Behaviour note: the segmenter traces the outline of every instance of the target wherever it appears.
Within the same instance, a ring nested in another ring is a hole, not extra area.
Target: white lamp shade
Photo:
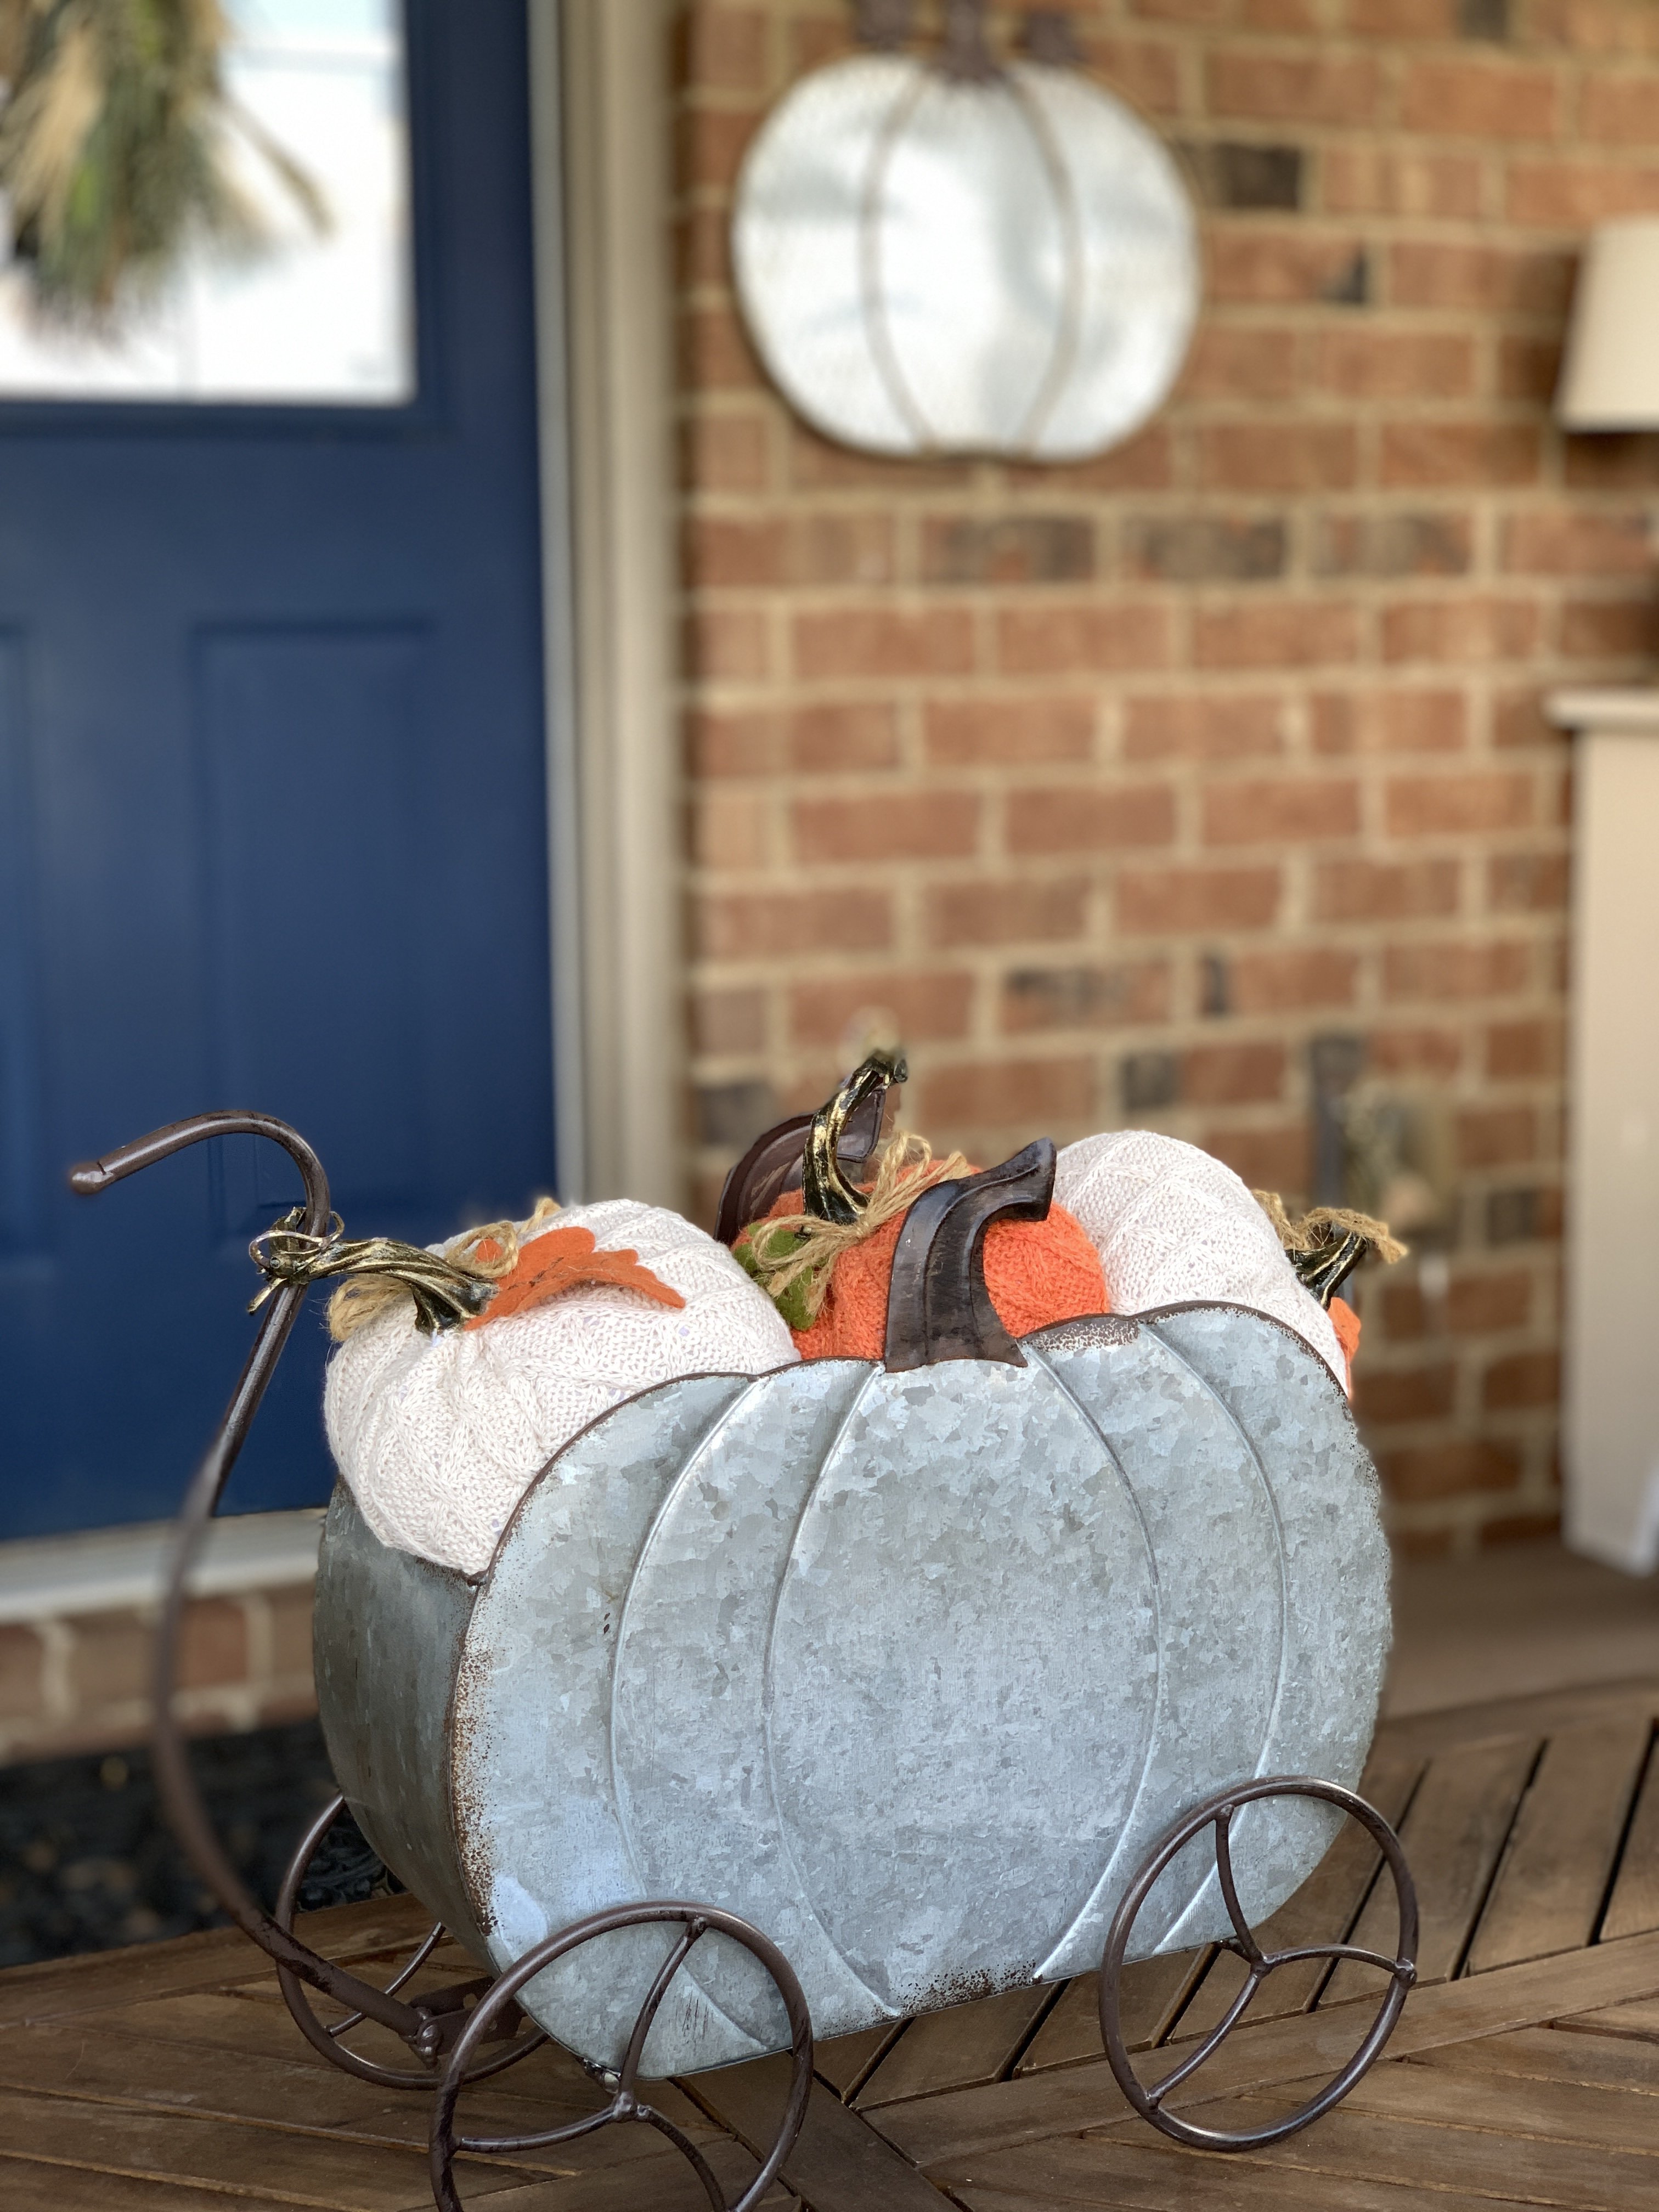
[[[1659,428],[1659,217],[1623,220],[1600,226],[1591,234],[1579,274],[1556,407],[1557,416],[1569,429],[1625,430]]]

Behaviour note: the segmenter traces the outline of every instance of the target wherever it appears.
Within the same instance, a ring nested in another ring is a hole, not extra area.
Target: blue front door
[[[295,1121],[319,1148],[349,1231],[431,1242],[552,1188],[553,1135],[526,27],[520,0],[410,0],[406,20],[414,222],[414,397],[381,406],[0,401],[0,1537],[154,1517],[171,1511],[246,1347],[247,1238],[299,1194],[284,1162],[248,1142],[194,1152],[89,1202],[64,1191],[69,1163],[203,1108],[253,1106]],[[315,1299],[231,1492],[233,1508],[319,1501],[330,1480],[318,1406],[325,1339]]]

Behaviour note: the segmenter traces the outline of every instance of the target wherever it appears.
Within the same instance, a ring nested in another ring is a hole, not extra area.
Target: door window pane
[[[256,257],[234,260],[205,245],[189,249],[160,295],[118,307],[108,328],[66,328],[38,309],[27,267],[11,259],[8,236],[0,235],[0,399],[99,399],[378,405],[405,404],[416,395],[410,173],[403,27],[398,0],[228,0],[236,36],[226,60],[226,91],[252,126],[230,133],[226,153],[236,179],[260,215],[270,244]],[[326,207],[327,229],[319,234],[257,142],[263,134],[306,174]]]

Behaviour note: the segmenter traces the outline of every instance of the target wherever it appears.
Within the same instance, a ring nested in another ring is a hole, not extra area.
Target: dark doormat
[[[179,1850],[161,1816],[147,1747],[0,1768],[0,1967],[167,1938],[227,1923]],[[193,1741],[191,1757],[206,1803],[228,1853],[257,1898],[271,1907],[298,1839],[336,1789],[315,1720]],[[320,1851],[300,1899],[302,1910],[356,1900],[398,1886],[345,1814]]]

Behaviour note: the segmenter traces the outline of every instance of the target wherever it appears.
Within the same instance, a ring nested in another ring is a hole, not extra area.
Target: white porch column
[[[1563,1441],[1566,1540],[1574,1548],[1636,1573],[1659,1565],[1659,689],[1561,691],[1547,702],[1551,720],[1577,732],[1571,951],[1565,1373]]]

